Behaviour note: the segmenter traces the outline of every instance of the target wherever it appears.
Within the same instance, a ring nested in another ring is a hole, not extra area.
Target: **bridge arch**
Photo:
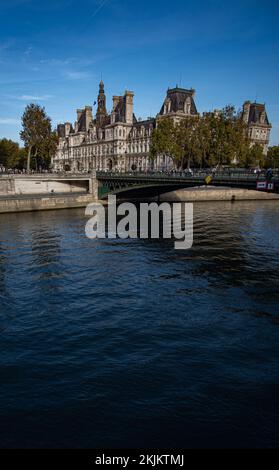
[[[154,196],[180,189],[198,188],[205,186],[215,188],[246,189],[257,190],[259,181],[264,183],[265,180],[260,181],[256,176],[250,174],[242,177],[236,177],[225,175],[220,175],[208,178],[208,175],[196,176],[182,176],[158,174],[154,175],[137,174],[97,173],[96,177],[99,183],[99,199],[105,199],[109,194],[127,198],[137,198]],[[265,188],[261,188],[266,192],[279,192],[279,178],[274,180]]]

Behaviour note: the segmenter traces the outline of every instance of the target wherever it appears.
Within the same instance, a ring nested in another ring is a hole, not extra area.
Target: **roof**
[[[179,111],[184,112],[185,108],[185,102],[187,98],[190,98],[191,102],[191,108],[190,113],[193,115],[197,114],[197,111],[195,103],[193,98],[195,93],[195,90],[191,89],[185,89],[177,87],[173,89],[169,89],[167,92],[167,96],[159,114],[162,115],[164,114],[164,110],[165,102],[170,99],[171,105],[170,112],[175,113]]]
[[[57,131],[58,137],[63,138],[67,137],[66,136],[66,125],[70,126],[70,133],[73,133],[74,131],[71,123],[66,123],[62,124],[58,124],[57,129]]]
[[[248,123],[251,124],[256,123],[254,124],[259,124],[259,123],[268,125],[270,124],[266,113],[265,106],[264,104],[255,103],[251,103],[249,112]],[[264,112],[264,119],[262,123],[261,121],[261,117]]]
[[[85,132],[86,130],[86,114],[84,109],[83,112],[82,112],[78,121],[78,131],[81,132]]]
[[[142,127],[149,128],[150,126],[155,127],[156,123],[156,119],[155,118],[151,118],[149,119],[135,122],[133,126],[135,128],[140,128]]]

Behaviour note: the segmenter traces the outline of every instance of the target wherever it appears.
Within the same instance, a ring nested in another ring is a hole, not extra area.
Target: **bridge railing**
[[[205,170],[187,171],[154,171],[142,172],[132,171],[128,172],[112,171],[97,171],[96,176],[100,178],[128,178],[132,177],[137,178],[141,178],[148,177],[161,179],[168,178],[183,178],[187,179],[192,178],[204,179],[208,176],[210,176],[215,180],[231,179],[236,180],[266,180],[267,176],[265,171],[256,173],[249,171],[244,171],[236,170],[232,169],[232,170],[221,171],[215,172]],[[279,178],[279,170],[274,170],[271,178]]]
[[[91,178],[93,174],[89,173],[65,172],[37,173],[36,172],[32,173],[2,173],[4,172],[0,173],[0,179],[5,179],[10,178],[17,179],[28,178],[33,179],[31,178],[42,179],[64,179],[62,178],[69,179],[74,179],[72,178],[82,179]]]

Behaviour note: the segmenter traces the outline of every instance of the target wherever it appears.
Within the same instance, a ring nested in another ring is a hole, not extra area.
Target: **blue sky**
[[[50,0],[45,2],[30,0],[0,0],[0,137],[8,137],[19,141],[20,119],[25,106],[30,102],[37,102],[45,107],[55,126],[59,122],[75,120],[75,109],[95,102],[101,74],[105,83],[108,105],[110,110],[112,94],[121,94],[126,88],[135,91],[135,111],[137,116],[144,118],[158,112],[164,99],[167,88],[179,84],[186,88],[196,88],[196,101],[199,112],[232,104],[239,108],[246,99],[255,100],[266,103],[268,114],[273,125],[272,144],[279,145],[279,107],[278,19],[279,7],[277,1],[239,0],[232,1],[222,0],[168,0],[153,1],[141,0]]]

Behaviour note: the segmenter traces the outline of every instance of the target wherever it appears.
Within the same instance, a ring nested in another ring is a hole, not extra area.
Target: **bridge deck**
[[[100,183],[99,194],[100,198],[104,198],[109,194],[115,194],[134,189],[141,189],[153,187],[162,187],[162,191],[172,190],[181,188],[198,187],[202,186],[223,187],[257,190],[258,182],[266,182],[266,176],[245,172],[232,172],[228,173],[222,173],[211,175],[205,172],[200,172],[192,175],[181,173],[166,174],[162,173],[147,174],[141,173],[119,173],[97,172],[96,177]],[[279,192],[279,175],[275,174],[269,181],[272,185],[261,189],[270,192]]]

